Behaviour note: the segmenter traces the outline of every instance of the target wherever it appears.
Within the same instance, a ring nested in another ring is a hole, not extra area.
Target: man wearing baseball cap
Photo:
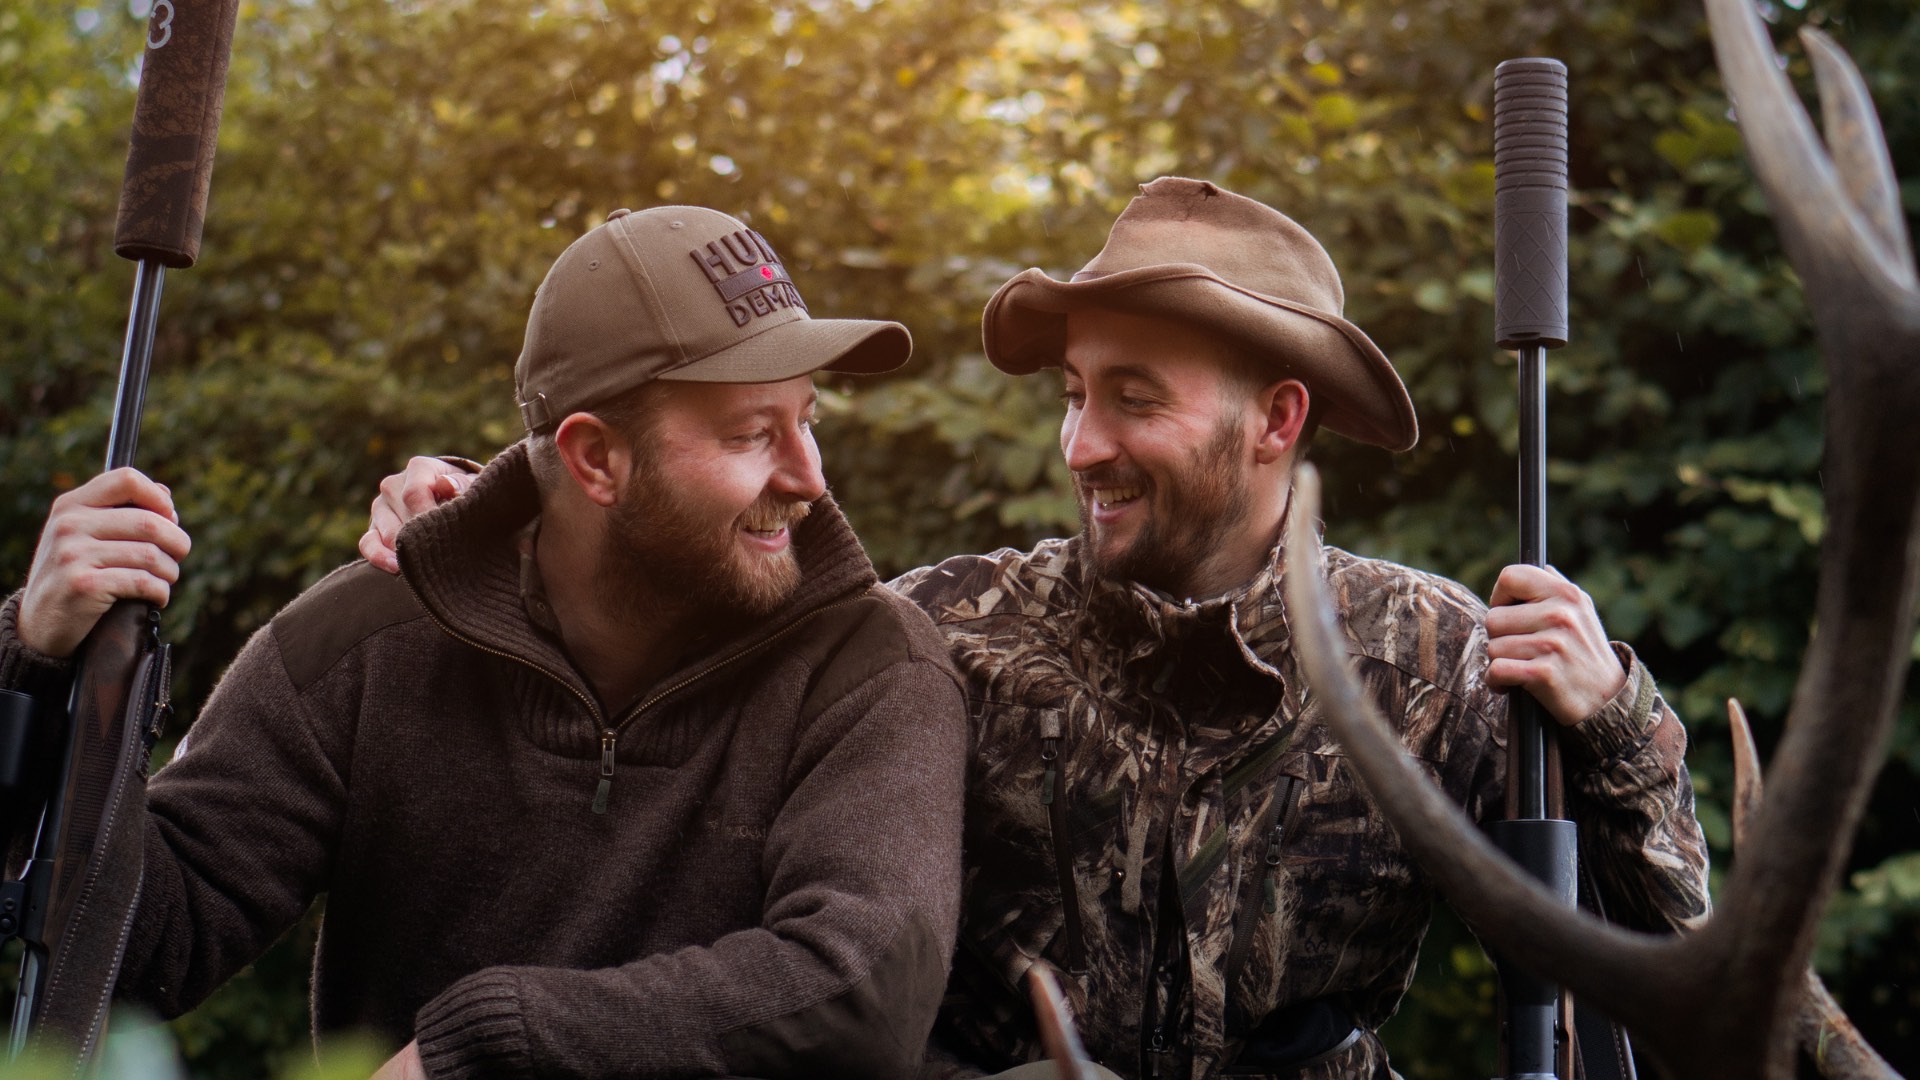
[[[411,522],[398,539],[397,577],[360,562],[338,569],[284,609],[248,643],[149,792],[145,877],[118,990],[170,1016],[188,1010],[272,943],[323,892],[328,906],[312,984],[316,1029],[365,1029],[404,1047],[381,1076],[903,1076],[917,1070],[943,986],[957,912],[965,712],[944,642],[921,612],[884,587],[826,489],[813,436],[813,371],[887,371],[908,359],[910,337],[897,323],[813,319],[773,248],[737,219],[696,207],[617,212],[562,253],[536,295],[515,379],[529,437],[491,462],[460,501]],[[164,487],[125,469],[99,477],[56,502],[26,587],[0,607],[0,685],[57,694],[77,644],[116,597],[165,602],[189,546]]]
[[[1304,686],[1281,602],[1281,534],[1293,469],[1316,428],[1399,452],[1417,441],[1416,417],[1403,384],[1381,350],[1343,315],[1343,286],[1323,247],[1286,214],[1203,181],[1165,177],[1146,185],[1117,220],[1103,250],[1068,282],[1031,268],[1006,283],[987,304],[982,331],[989,360],[1012,375],[1061,367],[1066,391],[1060,442],[1080,500],[1082,532],[1026,550],[954,557],[891,583],[935,618],[960,669],[972,708],[961,943],[923,1077],[971,1077],[1002,1069],[1029,1080],[1049,1075],[1022,981],[1038,962],[1060,969],[1088,1050],[1111,1072],[1129,1076],[1385,1077],[1390,1074],[1377,1033],[1408,987],[1435,893],[1365,794]],[[1505,689],[1526,688],[1562,724],[1571,806],[1584,823],[1581,856],[1613,920],[1650,930],[1671,930],[1706,912],[1706,855],[1683,762],[1684,730],[1629,647],[1608,641],[1587,596],[1555,571],[1508,567],[1487,606],[1455,581],[1328,547],[1327,571],[1357,673],[1414,755],[1476,820],[1501,817],[1506,794]],[[459,486],[434,459],[416,459],[406,477],[390,477],[362,548],[374,558],[399,519]]]

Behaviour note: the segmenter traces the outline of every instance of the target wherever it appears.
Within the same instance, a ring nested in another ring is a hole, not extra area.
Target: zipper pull
[[[607,808],[614,769],[617,732],[612,728],[604,730],[601,741],[601,764],[600,777],[592,805],[592,812],[597,815],[604,814]]]
[[[1052,805],[1055,796],[1057,773],[1055,762],[1057,758],[1057,738],[1043,738],[1040,758],[1047,766],[1043,779],[1040,801],[1042,805]]]
[[[1285,826],[1285,815],[1282,814],[1270,834],[1264,861],[1267,867],[1263,889],[1263,909],[1265,913],[1272,914],[1278,911],[1277,881],[1282,861],[1282,844]]]

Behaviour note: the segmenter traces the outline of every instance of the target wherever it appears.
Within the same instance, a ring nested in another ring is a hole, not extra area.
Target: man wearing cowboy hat
[[[1082,532],[1026,550],[954,557],[892,583],[935,618],[966,681],[972,717],[961,941],[924,1076],[969,1077],[1042,1057],[1022,978],[1037,961],[1061,968],[1089,1052],[1124,1076],[1372,1077],[1389,1075],[1377,1028],[1392,1015],[1412,976],[1434,891],[1363,793],[1303,686],[1281,603],[1279,542],[1292,469],[1315,427],[1400,452],[1418,433],[1407,391],[1379,348],[1342,316],[1343,292],[1333,263],[1309,233],[1278,211],[1205,182],[1166,177],[1146,185],[1117,221],[1104,249],[1068,283],[1029,269],[1005,284],[986,306],[983,338],[990,361],[1014,375],[1060,366],[1066,386],[1061,445],[1080,500]],[[1670,929],[1706,911],[1706,856],[1683,763],[1684,731],[1629,648],[1608,642],[1587,596],[1555,572],[1512,566],[1498,579],[1490,610],[1461,585],[1430,574],[1328,548],[1327,571],[1359,678],[1437,782],[1478,820],[1501,816],[1505,785],[1504,689],[1526,688],[1564,725],[1570,803],[1585,823],[1582,853],[1616,922]],[[373,549],[410,499],[428,501],[430,461],[417,459],[411,484],[392,478],[362,550]]]
[[[1082,533],[1025,551],[956,557],[893,582],[945,630],[967,684],[974,717],[961,942],[933,1050],[955,1077],[1038,1057],[1018,989],[1026,968],[1043,959],[1064,970],[1091,1055],[1125,1075],[1386,1076],[1377,1032],[1410,982],[1434,891],[1364,794],[1303,686],[1281,603],[1279,542],[1293,467],[1314,427],[1400,452],[1416,442],[1415,416],[1402,382],[1374,342],[1342,317],[1343,291],[1333,263],[1307,230],[1276,210],[1202,181],[1165,177],[1146,185],[1118,219],[1103,250],[1067,283],[1030,269],[1003,285],[985,308],[986,355],[1010,374],[1062,367],[1066,405],[1060,440],[1080,501]],[[1585,824],[1582,855],[1617,921],[1671,929],[1706,910],[1706,858],[1683,762],[1684,731],[1628,648],[1609,644],[1587,596],[1553,571],[1511,566],[1498,579],[1490,610],[1462,586],[1434,575],[1328,548],[1328,578],[1360,680],[1444,789],[1479,820],[1502,816],[1506,688],[1528,689],[1564,727],[1570,801]]]

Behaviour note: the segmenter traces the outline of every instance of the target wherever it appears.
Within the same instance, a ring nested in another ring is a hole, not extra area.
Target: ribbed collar
[[[526,607],[520,539],[539,514],[538,493],[523,441],[494,458],[464,495],[408,522],[396,543],[402,576],[442,629],[471,645],[539,668],[592,701],[593,691],[562,650],[556,636],[542,631]],[[866,554],[830,494],[815,502],[811,513],[795,527],[793,541],[802,576],[796,592],[780,610],[731,637],[705,644],[681,659],[681,665],[663,681],[680,679],[753,645],[823,605],[870,588],[879,580]]]

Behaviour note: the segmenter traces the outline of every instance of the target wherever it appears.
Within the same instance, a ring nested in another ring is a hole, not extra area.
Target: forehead
[[[1115,378],[1134,378],[1175,388],[1190,384],[1216,384],[1227,374],[1238,350],[1226,338],[1189,323],[1151,315],[1095,309],[1068,314],[1063,368],[1070,377],[1093,381]]]

